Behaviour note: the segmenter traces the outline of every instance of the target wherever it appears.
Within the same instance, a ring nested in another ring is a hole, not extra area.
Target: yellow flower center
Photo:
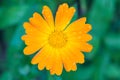
[[[48,41],[50,45],[56,48],[60,48],[64,46],[65,46],[66,42],[67,42],[67,38],[65,34],[63,32],[59,31],[57,31],[53,32],[53,33],[49,35]]]

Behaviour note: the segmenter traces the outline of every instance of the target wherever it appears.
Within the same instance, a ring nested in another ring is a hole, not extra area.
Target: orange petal
[[[49,7],[48,6],[44,6],[43,9],[42,13],[44,17],[44,18],[50,27],[53,32],[54,30],[54,21],[52,13]]]
[[[69,25],[65,31],[66,32],[74,32],[72,31],[77,32],[75,31],[79,32],[77,31],[81,32],[84,31],[83,28],[83,27],[85,28],[87,27],[84,27],[85,26],[86,18],[87,17],[82,17],[84,18],[81,18],[73,22]]]
[[[61,55],[62,61],[64,65],[65,70],[69,72],[71,70],[74,63],[74,61],[73,63],[69,56],[69,51],[68,51],[64,48],[65,49],[61,50]]]
[[[56,49],[54,55],[55,55],[54,60],[54,64],[50,70],[51,74],[55,74],[54,73],[58,75],[61,75],[63,67],[61,58],[60,54]]]
[[[85,43],[81,45],[80,50],[86,52],[90,52],[92,50],[93,46],[87,43]]]
[[[54,48],[51,47],[49,53],[50,54],[48,58],[47,57],[46,69],[49,70],[51,69],[54,64],[54,59],[55,55],[54,52],[55,52]]]
[[[33,58],[31,62],[32,64],[36,64],[40,62],[39,61],[43,59],[43,57],[44,59],[47,54],[45,54],[43,49],[39,51]]]
[[[85,24],[83,28],[83,33],[85,33],[89,32],[92,28],[90,24]]]
[[[55,26],[56,30],[61,31],[59,30],[64,30],[67,26],[71,20],[75,12],[75,8],[73,7],[68,8],[68,4],[64,3],[65,4],[60,5],[57,11],[55,19]]]
[[[93,48],[92,45],[89,44],[85,42],[78,42],[80,43],[76,42],[71,41],[71,42],[68,43],[72,46],[72,47],[80,50],[81,51],[86,52],[90,52],[92,49]]]
[[[84,34],[78,37],[78,39],[82,41],[86,41],[84,42],[89,41],[92,39],[92,36],[89,34]]]
[[[72,69],[74,71],[78,70],[77,69],[77,68],[76,64],[73,64]]]
[[[51,48],[47,45],[45,45],[40,52],[37,53],[33,58],[31,62],[33,64],[37,64],[38,62],[38,68],[39,70],[43,70],[45,67],[47,63],[48,59],[47,59],[49,56],[49,48]]]
[[[46,58],[47,54],[46,51],[47,53],[49,49],[48,45],[45,45],[33,58],[31,62],[32,64],[36,64],[40,62],[41,61],[42,61]]]
[[[55,25],[58,25],[60,21],[61,23],[62,19],[61,17],[64,17],[61,15],[65,15],[63,13],[66,11],[64,10],[68,10],[68,6],[65,2],[64,4],[60,5],[56,13],[55,21]]]
[[[26,21],[23,25],[25,29],[27,34],[40,34],[39,30],[38,30],[33,26],[29,23],[27,22]]]
[[[40,35],[33,35],[32,36],[30,35],[23,35],[22,38],[22,40],[24,40],[26,45],[39,45],[40,47],[40,48],[47,43],[47,37],[43,35],[44,36]],[[33,37],[33,36],[34,36],[34,40]]]
[[[76,53],[74,51],[73,54],[75,57],[77,61],[77,63],[83,64],[84,62],[84,57],[83,53],[81,53],[80,51]]]
[[[41,15],[35,12],[33,15],[33,16],[34,17],[29,19],[30,23],[40,31],[43,32],[50,33],[51,32],[50,28],[47,23],[42,17]]]
[[[69,52],[69,54],[70,52],[73,57],[74,55],[73,59],[74,57],[73,61],[74,59],[74,63],[84,63],[84,57],[83,53],[80,52],[79,48],[71,44],[67,45]],[[76,64],[72,65],[75,66],[75,65]],[[77,45],[78,45],[78,44],[77,43]]]
[[[86,42],[91,40],[92,38],[93,37],[89,34],[81,34],[77,33],[79,34],[76,33],[75,35],[71,34],[72,35],[68,35],[68,40],[74,42],[78,42],[78,44],[81,42]]]
[[[34,53],[40,49],[42,47],[38,45],[30,45],[32,46],[28,46],[24,48],[24,54],[26,55],[30,55]]]

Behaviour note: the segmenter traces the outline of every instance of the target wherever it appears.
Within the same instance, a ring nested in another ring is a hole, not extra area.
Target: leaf
[[[94,66],[93,65],[87,66],[83,66],[81,65],[80,67],[80,65],[76,67],[78,68],[77,71],[73,72],[74,71],[68,72],[63,72],[62,76],[62,80],[89,80],[91,77],[94,70]],[[69,76],[69,77],[68,78],[68,76]]]
[[[9,69],[13,70],[17,65],[18,67],[18,65],[20,62],[22,56],[23,55],[19,53],[22,52],[23,47],[23,43],[21,39],[21,37],[24,32],[23,27],[21,26],[19,26],[16,30],[11,41],[9,46],[7,50],[7,59],[9,67]],[[14,60],[14,64],[13,62]],[[11,65],[13,66],[10,66]]]
[[[12,26],[18,23],[23,17],[28,7],[28,6],[23,5],[21,6],[15,6],[7,7],[3,7],[2,12],[0,12],[0,18],[1,22],[0,25],[0,29],[4,29],[8,27]]]
[[[115,33],[111,33],[107,35],[106,36],[104,40],[105,44],[108,50],[109,49],[111,51],[117,51],[115,50],[120,51],[120,34]]]
[[[30,66],[29,65],[25,65],[25,66],[19,68],[19,73],[24,76],[27,76],[30,71]]]
[[[109,64],[106,70],[105,76],[106,74],[107,79],[118,80],[120,79],[120,70],[119,66],[118,66],[114,64]]]
[[[93,30],[92,29],[92,34],[96,34],[95,35],[100,37],[104,36],[105,33],[109,27],[109,23],[110,24],[112,19],[114,15],[115,4],[116,0],[110,0],[112,1],[106,0],[95,0],[93,4],[90,13],[89,11],[89,16],[88,20],[89,18],[88,22],[92,24]]]
[[[76,1],[72,0],[56,0],[57,4],[68,3],[68,4],[72,4]]]
[[[105,48],[104,50],[99,51],[97,56],[95,57],[94,62],[95,69],[94,72],[94,76],[92,80],[104,80],[104,74],[106,70],[108,64],[109,64],[110,59],[109,50],[108,52]]]
[[[48,80],[62,80],[61,76],[51,75],[49,75],[48,78]]]
[[[5,72],[0,76],[0,80],[13,80],[13,76],[11,72],[10,71],[8,72],[9,71]]]

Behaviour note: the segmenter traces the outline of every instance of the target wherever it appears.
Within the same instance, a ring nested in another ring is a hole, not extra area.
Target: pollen
[[[67,41],[67,36],[61,31],[56,31],[54,32],[49,35],[48,42],[52,47],[57,48],[61,48],[66,45]]]

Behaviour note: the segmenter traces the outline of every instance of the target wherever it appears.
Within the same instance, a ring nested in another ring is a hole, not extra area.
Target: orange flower
[[[25,47],[24,52],[25,55],[30,55],[38,51],[36,55],[33,58],[31,62],[33,64],[38,64],[38,68],[39,70],[43,70],[46,67],[47,70],[50,70],[50,73],[53,74],[61,75],[63,69],[63,65],[66,71],[70,71],[70,70],[74,71],[77,69],[76,64],[76,63],[80,63],[80,64],[84,63],[84,56],[82,52],[89,52],[92,50],[92,46],[89,44],[87,42],[92,39],[92,36],[88,34],[87,34],[91,29],[91,25],[89,24],[85,24],[86,20],[86,18],[84,17],[79,19],[75,21],[70,24],[70,22],[75,12],[75,8],[73,7],[71,7],[69,8],[68,4],[64,3],[65,4],[60,5],[56,13],[55,22],[52,13],[48,6],[44,6],[42,12],[43,17],[39,14],[36,12],[34,13],[32,18],[29,19],[29,22],[25,22],[24,25],[24,27],[26,31],[26,35],[24,35],[22,36],[22,40],[24,40],[27,47]]]

